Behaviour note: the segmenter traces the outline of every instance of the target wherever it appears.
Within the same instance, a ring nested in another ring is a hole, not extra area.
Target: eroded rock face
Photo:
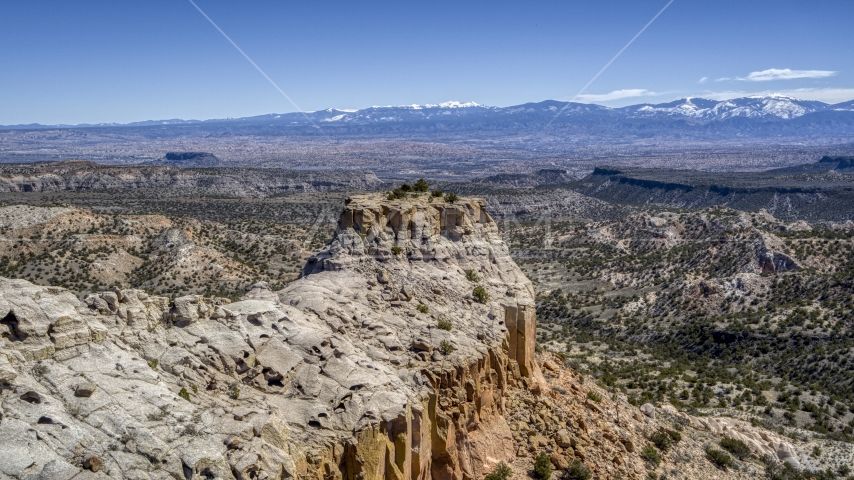
[[[36,286],[21,280],[0,279],[0,403],[0,451],[12,453],[0,459],[0,474],[16,478],[31,474],[68,479],[88,469],[88,475],[119,478],[339,478],[343,479],[476,478],[514,455],[512,434],[504,417],[504,392],[513,385],[544,389],[533,353],[535,324],[532,286],[513,262],[481,200],[465,200],[455,205],[425,198],[389,202],[375,196],[359,196],[348,202],[332,244],[304,268],[303,277],[276,293],[257,283],[239,302],[191,296],[170,300],[133,289],[104,292],[80,301],[65,289]],[[479,284],[490,297],[477,302],[472,293]]]

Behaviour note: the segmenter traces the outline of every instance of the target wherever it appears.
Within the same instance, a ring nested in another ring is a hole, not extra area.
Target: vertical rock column
[[[534,360],[536,333],[536,320],[535,307],[524,303],[504,304],[505,314],[505,321],[508,331],[508,356],[510,360],[515,361],[518,365],[520,374],[525,377],[532,377],[534,370],[533,364]]]

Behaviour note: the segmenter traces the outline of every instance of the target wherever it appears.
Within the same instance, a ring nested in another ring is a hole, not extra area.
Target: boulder
[[[656,417],[655,407],[651,404],[650,403],[646,403],[640,407],[640,411],[645,415],[650,418],[654,420]]]
[[[76,386],[75,390],[75,394],[79,397],[91,397],[96,390],[96,386],[92,383],[88,382],[84,382]]]
[[[556,452],[552,452],[550,456],[550,460],[552,464],[556,469],[561,470],[565,470],[570,466],[570,462],[568,458],[564,455]]]
[[[102,470],[104,466],[103,461],[96,455],[92,455],[87,457],[86,457],[83,463],[84,468],[96,473]]]

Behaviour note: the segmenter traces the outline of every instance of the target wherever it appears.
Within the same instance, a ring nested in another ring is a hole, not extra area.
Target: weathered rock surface
[[[103,292],[80,301],[64,288],[37,286],[22,280],[0,279],[0,406],[0,452],[0,478],[309,478],[385,479],[410,478],[479,478],[499,462],[514,457],[513,436],[504,416],[506,391],[516,385],[540,392],[548,390],[533,355],[535,324],[532,286],[509,256],[493,222],[478,199],[452,204],[420,198],[391,203],[375,196],[359,196],[348,203],[331,246],[307,264],[302,277],[277,293],[257,284],[238,303],[192,295],[170,301],[135,289]],[[490,297],[480,304],[471,297],[475,285],[481,285]]]

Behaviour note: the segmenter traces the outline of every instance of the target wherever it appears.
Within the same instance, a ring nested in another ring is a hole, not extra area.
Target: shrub
[[[726,452],[712,448],[707,448],[705,453],[708,460],[716,466],[721,469],[726,470],[733,465],[732,459]]]
[[[178,394],[178,396],[189,402],[190,400],[190,395],[186,388],[182,387]]]
[[[458,196],[456,194],[452,193],[448,193],[444,195],[444,197],[445,201],[449,203],[454,203],[458,200]]]
[[[472,296],[479,303],[485,304],[489,299],[489,295],[485,288],[479,285],[474,288]]]
[[[447,340],[443,340],[439,345],[439,349],[442,354],[447,355],[455,351],[455,347],[449,342]]]
[[[541,480],[549,480],[552,472],[552,465],[549,456],[544,452],[540,452],[538,456],[536,457],[534,465],[534,473],[536,477]]]
[[[739,440],[727,437],[724,437],[720,442],[721,447],[733,455],[741,460],[743,460],[751,456],[751,452],[748,446],[743,442]]]
[[[194,394],[197,394],[198,392],[198,386],[194,384],[190,386]]]
[[[427,305],[420,304],[415,308],[420,312],[426,314],[429,312],[429,307],[425,306]]]
[[[395,255],[400,255],[402,252],[402,248],[398,246],[393,246],[391,249],[392,253]]]
[[[480,279],[476,272],[474,270],[468,269],[469,270],[465,270],[465,275],[467,279],[468,280],[475,283],[480,281]]]
[[[148,362],[149,367],[155,370],[157,369],[158,365],[158,360],[155,359]]]
[[[589,480],[591,477],[591,471],[580,459],[576,458],[571,463],[569,467],[564,472],[561,480]]]
[[[656,431],[650,436],[650,440],[659,450],[663,452],[667,452],[671,447],[673,445],[673,441],[669,435],[665,432],[661,431]]]
[[[233,399],[235,400],[239,399],[240,394],[240,390],[237,386],[236,384],[232,384],[229,390],[229,396]]]
[[[434,197],[442,197],[443,195],[443,194],[442,190],[436,189],[431,192],[431,196]]]
[[[671,439],[672,439],[674,444],[679,442],[682,438],[681,434],[678,431],[674,430],[669,430],[670,429],[666,430],[666,432]],[[676,427],[678,429],[682,429],[681,425],[677,424]]]
[[[415,182],[413,186],[413,190],[416,192],[421,192],[423,193],[428,191],[429,187],[428,183],[422,178]]]
[[[597,403],[601,402],[602,398],[601,395],[598,394],[593,391],[588,391],[587,396],[587,398]]]
[[[486,476],[484,480],[507,480],[512,476],[512,471],[509,466],[505,463],[501,461],[496,467],[494,471]]]
[[[655,448],[650,445],[646,445],[641,451],[641,457],[649,462],[657,467],[661,462],[661,458],[658,452]]]
[[[437,325],[439,329],[447,331],[451,331],[453,326],[451,321],[441,317],[438,319],[438,323]]]

